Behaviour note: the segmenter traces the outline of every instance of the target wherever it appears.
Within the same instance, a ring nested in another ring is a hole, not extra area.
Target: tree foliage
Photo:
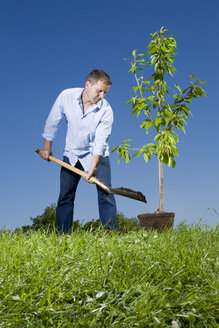
[[[55,225],[56,217],[56,206],[54,203],[49,206],[46,207],[42,215],[39,215],[34,218],[31,217],[30,220],[33,222],[32,226],[33,230],[46,229],[50,231],[53,230],[53,226]]]
[[[54,203],[44,209],[44,213],[33,218],[31,216],[30,220],[34,223],[31,225],[22,226],[22,231],[25,232],[31,230],[44,230],[49,232],[53,231],[56,225],[56,204]],[[120,212],[117,213],[117,218],[119,230],[126,232],[133,230],[137,230],[141,228],[140,227],[137,218],[126,218],[124,214]],[[82,230],[91,231],[98,230],[102,228],[101,221],[93,219],[91,221],[87,222],[83,225],[79,220],[74,220],[72,226],[72,231],[78,231]]]
[[[133,87],[134,95],[126,104],[132,104],[132,115],[136,114],[138,116],[143,114],[144,117],[139,127],[145,130],[147,135],[150,128],[154,128],[156,135],[151,142],[136,148],[131,147],[129,143],[131,139],[124,140],[121,145],[112,146],[112,152],[116,151],[119,155],[119,162],[123,157],[127,163],[131,160],[130,150],[133,150],[132,157],[143,155],[145,161],[148,162],[153,154],[165,165],[175,167],[176,162],[175,158],[178,154],[177,144],[179,140],[177,130],[182,130],[185,134],[185,129],[188,117],[192,114],[189,108],[193,99],[206,95],[204,90],[201,86],[203,82],[191,75],[190,76],[190,85],[182,91],[181,87],[175,83],[174,86],[175,90],[173,94],[165,79],[166,75],[172,77],[176,69],[173,65],[174,57],[177,53],[177,48],[176,41],[172,35],[166,35],[167,30],[161,28],[161,30],[151,35],[151,41],[148,46],[148,50],[146,54],[143,53],[137,54],[137,50],[133,50],[131,59],[127,59],[131,66],[129,71],[133,74],[137,85]],[[153,67],[154,71],[152,75],[146,78],[144,76],[144,71],[149,66]]]

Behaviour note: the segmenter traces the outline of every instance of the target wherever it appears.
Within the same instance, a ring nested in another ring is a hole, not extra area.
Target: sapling
[[[136,148],[131,147],[129,143],[131,139],[124,140],[121,145],[112,146],[112,152],[117,151],[119,158],[118,163],[123,157],[127,163],[133,157],[142,155],[147,163],[153,155],[157,156],[159,171],[159,187],[160,197],[157,212],[162,212],[164,200],[163,165],[175,167],[178,154],[177,144],[180,139],[176,131],[181,129],[185,134],[185,127],[188,117],[192,114],[189,107],[193,99],[206,95],[205,91],[200,85],[204,83],[190,74],[190,84],[183,92],[178,84],[174,84],[174,91],[167,85],[166,78],[168,76],[172,77],[176,69],[173,65],[174,57],[177,53],[177,48],[176,41],[172,35],[166,35],[167,30],[162,27],[159,32],[151,33],[151,40],[148,46],[148,50],[146,54],[143,53],[137,54],[137,50],[133,50],[131,59],[127,59],[131,66],[130,71],[133,75],[137,84],[132,88],[135,94],[126,104],[132,104],[132,115],[144,114],[144,119],[140,126],[148,134],[149,129],[153,128],[156,134],[154,138],[151,142]],[[147,78],[144,77],[144,72],[147,67],[151,65],[154,69],[153,74]],[[132,150],[132,155],[129,154]]]

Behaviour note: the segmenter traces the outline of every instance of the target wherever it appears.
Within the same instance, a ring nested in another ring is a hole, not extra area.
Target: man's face
[[[110,87],[110,86],[106,84],[103,80],[99,80],[97,83],[93,84],[92,84],[88,81],[86,81],[85,88],[88,99],[92,104],[96,104],[99,101],[104,98],[105,95],[108,91]]]

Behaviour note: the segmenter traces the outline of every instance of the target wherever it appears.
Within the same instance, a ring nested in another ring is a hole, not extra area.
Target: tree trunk
[[[159,205],[158,212],[163,211],[164,195],[164,189],[163,172],[163,165],[161,161],[159,160],[158,159],[159,165],[159,195],[160,193]]]

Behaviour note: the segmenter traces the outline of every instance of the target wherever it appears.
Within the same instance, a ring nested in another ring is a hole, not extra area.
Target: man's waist
[[[89,149],[81,149],[77,148],[73,149],[65,148],[64,150],[64,154],[68,154],[72,156],[76,156],[80,158],[88,155],[91,154],[91,148],[93,147],[89,147]]]

